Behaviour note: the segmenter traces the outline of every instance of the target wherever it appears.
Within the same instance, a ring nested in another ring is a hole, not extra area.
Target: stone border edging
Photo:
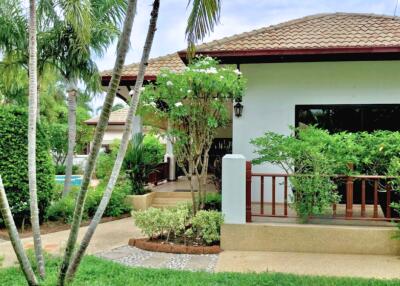
[[[219,245],[209,246],[191,246],[171,244],[164,244],[157,242],[150,241],[146,238],[136,239],[133,238],[129,240],[128,245],[137,247],[138,248],[144,250],[158,252],[162,252],[180,254],[217,254],[222,251]]]

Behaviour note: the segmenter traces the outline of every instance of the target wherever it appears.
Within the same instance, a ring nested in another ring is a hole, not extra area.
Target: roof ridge
[[[339,15],[342,16],[355,16],[376,17],[387,18],[396,20],[400,20],[400,17],[398,16],[383,15],[371,13],[337,12],[332,13],[319,13],[298,18],[285,21],[280,23],[267,26],[251,30],[252,31],[244,32],[225,37],[221,39],[210,41],[211,42],[201,44],[197,46],[197,49],[200,49],[208,47],[212,47],[217,44],[221,44],[226,43],[232,40],[238,40],[245,37],[252,36],[259,33],[280,28],[289,27],[293,25],[324,17]]]

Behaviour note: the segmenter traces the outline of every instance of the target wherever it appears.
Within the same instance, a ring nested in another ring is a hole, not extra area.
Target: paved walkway
[[[362,255],[328,254],[302,253],[270,252],[236,251],[224,251],[219,255],[219,259],[216,268],[216,272],[276,272],[289,273],[303,275],[318,275],[335,276],[358,277],[367,278],[400,279],[400,258],[396,256]]]
[[[143,237],[140,231],[134,224],[133,219],[131,217],[101,224],[98,226],[89,246],[87,253],[90,254],[107,251],[122,246],[127,245],[129,238],[136,237]],[[42,241],[44,249],[49,253],[58,254],[62,254],[62,250],[64,249],[68,238],[69,230],[42,235]],[[4,256],[3,267],[12,266],[17,262],[11,243],[8,241],[0,244],[0,256]],[[33,243],[32,238],[26,238],[22,240],[25,248],[33,248]],[[79,241],[83,236],[87,228],[87,227],[81,227],[79,234]]]
[[[129,266],[153,268],[162,268],[195,271],[202,271],[213,272],[218,259],[218,255],[198,255],[178,254],[155,252],[146,251],[130,246],[124,246],[112,250],[96,254],[99,257],[103,258]]]

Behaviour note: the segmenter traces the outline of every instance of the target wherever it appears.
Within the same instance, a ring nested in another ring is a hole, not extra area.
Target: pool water
[[[72,175],[71,180],[71,185],[74,186],[80,186],[82,183],[82,176],[80,175]],[[65,175],[56,175],[55,177],[56,183],[60,184],[64,184],[65,179]]]

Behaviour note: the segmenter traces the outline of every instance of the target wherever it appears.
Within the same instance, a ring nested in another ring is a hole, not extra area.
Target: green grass
[[[88,255],[83,261],[73,285],[120,286],[141,285],[171,285],[175,286],[182,285],[197,285],[201,286],[216,285],[227,285],[231,286],[240,285],[275,286],[339,286],[365,286],[400,285],[400,280],[382,280],[364,279],[319,277],[301,276],[281,274],[266,273],[262,274],[247,274],[225,273],[211,274],[203,272],[194,272],[137,268],[133,268],[124,266]],[[25,281],[21,272],[16,266],[12,268],[0,269],[0,285],[26,285]],[[52,259],[47,259],[47,280],[41,285],[56,285],[56,277],[58,269],[58,260]]]

